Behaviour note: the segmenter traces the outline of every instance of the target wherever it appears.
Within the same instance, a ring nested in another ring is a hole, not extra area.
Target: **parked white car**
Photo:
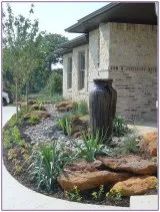
[[[10,101],[8,93],[3,91],[2,94],[3,106],[5,106],[10,103]]]

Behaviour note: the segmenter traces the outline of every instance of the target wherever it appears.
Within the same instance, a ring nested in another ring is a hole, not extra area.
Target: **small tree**
[[[3,12],[3,65],[3,69],[4,71],[8,69],[12,72],[13,79],[15,84],[16,109],[16,110],[18,114],[18,90],[20,90],[24,84],[28,85],[29,77],[31,73],[34,69],[36,67],[37,59],[36,60],[37,52],[36,46],[37,44],[36,39],[38,32],[38,22],[37,20],[31,21],[30,17],[26,18],[21,15],[17,16],[19,17],[14,17],[12,10],[9,4],[7,6],[7,17]],[[33,5],[31,5],[31,8],[29,12],[29,16],[34,13],[33,12]],[[28,97],[27,99],[27,104],[28,102]]]

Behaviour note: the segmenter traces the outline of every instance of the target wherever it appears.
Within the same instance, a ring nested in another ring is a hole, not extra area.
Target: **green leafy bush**
[[[53,144],[44,144],[37,149],[33,152],[32,161],[33,161],[30,167],[30,170],[32,177],[33,175],[37,183],[38,188],[42,188],[48,191],[54,190],[57,180],[58,176],[62,173],[65,166],[69,164],[74,160],[74,156],[70,153],[66,152],[66,151],[63,146],[59,146],[55,141]]]
[[[103,196],[104,192],[104,186],[102,185],[98,188],[100,189],[96,192],[97,191],[93,192],[92,193],[92,198],[95,200],[101,200]]]
[[[61,94],[62,92],[62,76],[61,74],[57,72],[53,72],[49,78],[49,79],[46,86],[42,92],[45,93],[50,96],[54,96],[56,94]]]
[[[27,112],[25,107],[22,107],[20,111],[18,111],[18,117],[16,117],[16,114],[12,116],[10,120],[8,121],[7,126],[9,128],[11,128],[15,126],[19,127],[23,125],[23,118],[26,113]]]
[[[19,130],[17,126],[12,127],[14,128],[9,128],[5,129],[3,135],[3,139],[4,147],[7,149],[11,148],[15,145],[21,146],[25,145],[25,141],[22,138]]]
[[[60,128],[61,129],[62,129],[64,134],[67,135],[71,136],[72,132],[72,120],[70,116],[66,116],[62,117],[62,118],[58,120],[58,125]]]
[[[74,186],[74,187],[71,191],[67,191],[66,190],[65,195],[67,198],[68,199],[72,201],[80,202],[82,199],[80,192],[80,190],[76,187],[78,186]]]
[[[77,114],[84,115],[88,114],[88,107],[86,102],[85,101],[81,101],[79,102],[75,102],[73,106],[73,112]]]
[[[17,121],[16,115],[13,115],[10,120],[9,120],[7,124],[8,128],[14,127],[15,125],[19,125],[20,123],[19,118]]]
[[[63,99],[62,95],[58,94],[50,95],[52,94],[46,91],[44,93],[44,91],[40,93],[37,98],[39,100],[37,101],[42,101],[44,103],[48,102],[51,103],[56,103],[62,101],[63,101]]]
[[[113,135],[118,137],[123,136],[129,132],[129,129],[128,129],[126,121],[120,116],[116,116],[113,121]]]
[[[30,125],[34,125],[40,122],[40,117],[39,116],[35,114],[31,114],[31,115],[27,121],[28,124]]]
[[[96,134],[97,135],[93,135],[90,133],[84,134],[86,133],[82,133],[82,136],[84,141],[81,145],[77,145],[77,146],[79,157],[83,158],[88,161],[94,161],[97,154],[101,154],[100,153],[105,151],[103,151],[105,147],[103,144],[104,138],[104,137],[102,134],[101,136],[98,130]]]
[[[106,192],[106,197],[107,197],[113,201],[121,201],[122,200],[122,196],[124,196],[120,193],[122,192],[116,192],[112,190],[110,190],[107,194]]]

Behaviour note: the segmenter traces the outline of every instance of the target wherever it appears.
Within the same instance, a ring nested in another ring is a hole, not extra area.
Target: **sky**
[[[71,39],[80,35],[81,34],[75,33],[68,33],[63,30],[76,23],[78,19],[80,19],[85,16],[94,11],[108,4],[108,2],[33,2],[34,4],[34,17],[38,19],[39,21],[39,27],[40,31],[45,31],[47,32],[61,34]],[[32,3],[26,2],[11,2],[10,4],[13,11],[13,12],[16,16],[20,14],[26,17],[27,16],[28,18],[28,12],[30,8],[31,4]],[[3,2],[3,3],[2,7],[5,8],[7,4]]]

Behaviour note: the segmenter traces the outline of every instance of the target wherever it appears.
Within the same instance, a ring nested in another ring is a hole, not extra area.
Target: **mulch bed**
[[[71,200],[66,199],[64,192],[57,183],[57,187],[53,193],[46,193],[46,192],[42,190],[38,190],[34,181],[32,181],[27,171],[26,171],[19,175],[14,175],[12,166],[11,162],[7,160],[6,153],[5,149],[3,152],[3,154],[4,164],[12,176],[23,185],[35,191],[46,195],[52,197],[70,201]],[[81,203],[91,204],[102,205],[114,206],[129,207],[130,203],[130,197],[123,197],[122,200],[112,200],[104,196],[105,197],[101,199],[103,200],[97,201],[98,200],[93,200],[91,194],[93,191],[94,190],[92,190],[88,191],[81,193],[82,199]]]
[[[9,172],[23,185],[37,192],[45,194],[45,195],[61,199],[65,199],[66,201],[66,197],[63,191],[57,183],[56,188],[54,192],[52,193],[46,193],[46,192],[42,190],[38,190],[36,184],[31,178],[27,170],[27,169],[20,174],[18,175],[14,175],[13,166],[12,161],[7,159],[7,153],[5,149],[3,149],[3,156],[4,164]],[[125,207],[129,207],[130,203],[130,197],[122,197],[122,199],[120,200],[114,200],[104,196],[101,200],[93,200],[91,194],[93,191],[94,190],[89,190],[91,191],[88,191],[81,193],[82,199],[81,203],[94,204],[99,205],[118,206]],[[26,128],[24,125],[20,130],[22,137],[25,139],[26,143],[31,143],[31,138],[24,133],[24,132]],[[154,190],[147,193],[148,194],[156,194],[156,191]],[[106,193],[108,189],[106,187]],[[6,124],[5,129],[7,126]],[[94,191],[96,191],[95,188]]]
[[[12,176],[23,185],[35,191],[46,195],[49,196],[65,200],[68,200],[65,196],[63,191],[57,183],[57,187],[53,193],[48,193],[43,190],[38,190],[35,182],[32,180],[31,179],[27,170],[18,175],[14,175],[13,166],[12,162],[7,159],[7,153],[5,149],[3,151],[3,156],[4,164],[7,169]],[[101,201],[93,200],[91,194],[93,190],[85,192],[81,193],[82,199],[81,203],[93,204],[102,205],[116,206],[129,207],[130,201],[130,197],[123,197],[122,200],[117,201],[119,200],[114,201],[110,199],[105,197],[105,194],[104,197]],[[95,189],[94,190],[95,192]]]

